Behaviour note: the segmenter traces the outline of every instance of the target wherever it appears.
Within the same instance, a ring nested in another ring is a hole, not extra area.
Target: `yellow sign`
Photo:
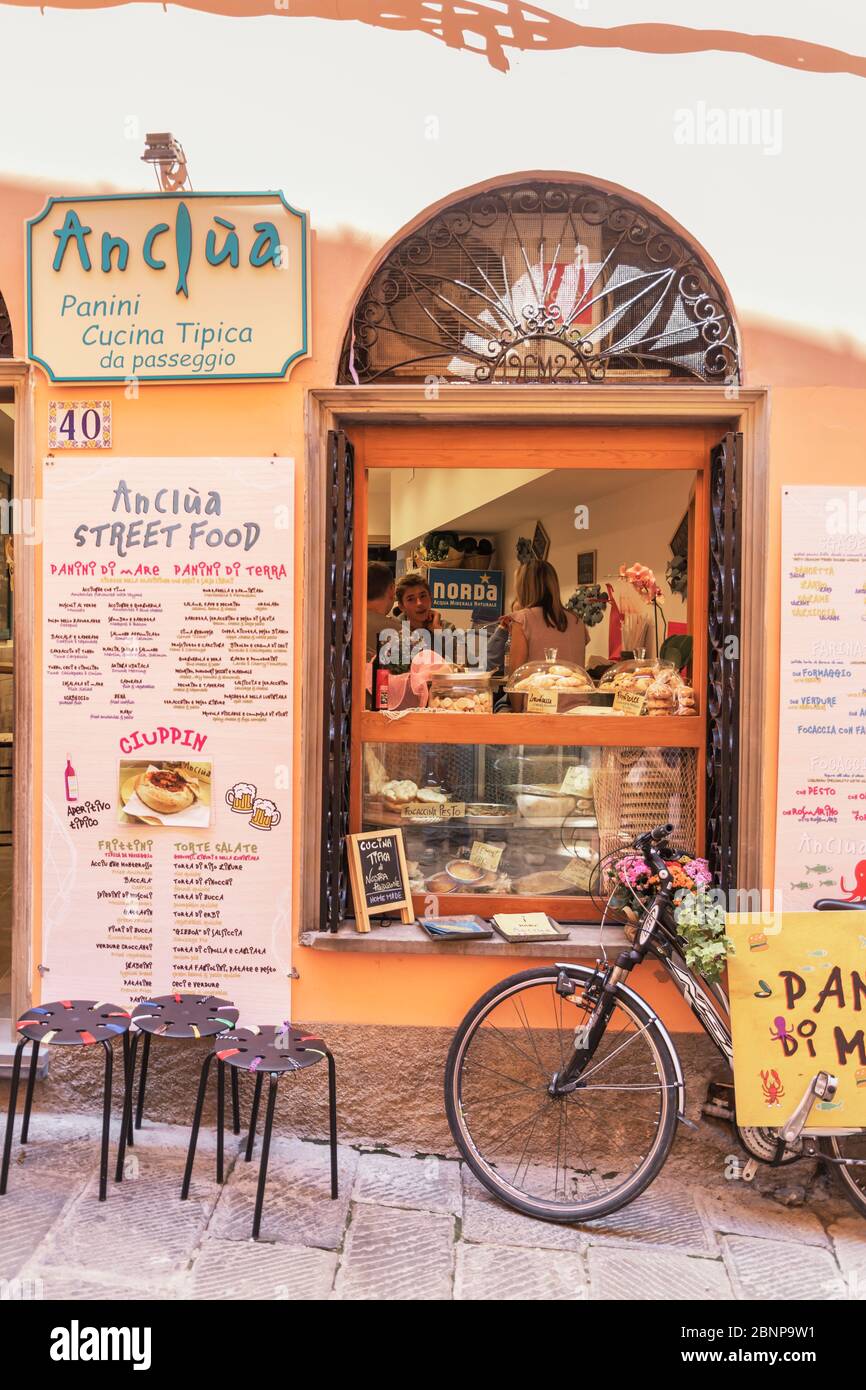
[[[49,199],[44,211],[27,223],[28,283],[28,356],[44,368],[52,381],[198,381],[285,377],[293,363],[310,352],[308,321],[309,287],[308,216],[287,204],[281,194],[200,194],[187,192]]]
[[[645,695],[627,691],[618,691],[614,697],[613,710],[621,711],[625,714],[638,716],[643,714],[646,701]]]
[[[558,692],[550,690],[536,690],[528,693],[525,706],[526,712],[535,713],[558,713]]]
[[[732,1015],[737,1122],[741,1125],[775,1127],[788,1119],[817,1071],[824,1070],[839,1078],[834,1099],[814,1104],[806,1128],[866,1127],[866,924],[857,912],[841,911],[824,913],[746,914],[729,917],[727,929],[736,949],[728,962]]]

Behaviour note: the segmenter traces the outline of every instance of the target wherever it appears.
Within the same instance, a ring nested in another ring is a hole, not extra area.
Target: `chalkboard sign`
[[[347,837],[348,859],[357,930],[363,932],[370,931],[370,916],[378,914],[399,912],[402,921],[408,925],[414,921],[404,843],[401,829],[358,833]]]

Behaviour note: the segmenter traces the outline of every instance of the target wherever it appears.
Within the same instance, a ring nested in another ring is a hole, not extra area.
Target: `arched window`
[[[398,243],[375,272],[359,298],[343,345],[338,380],[340,384],[403,383],[431,378],[474,383],[568,384],[617,381],[735,383],[741,380],[736,323],[723,288],[681,232],[626,197],[599,187],[563,180],[515,182],[472,194],[440,211]]]

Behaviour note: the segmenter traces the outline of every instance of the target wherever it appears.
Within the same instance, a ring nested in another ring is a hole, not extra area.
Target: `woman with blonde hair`
[[[520,565],[515,576],[515,599],[511,616],[503,620],[509,625],[511,637],[509,668],[512,672],[526,661],[544,660],[547,649],[556,649],[558,659],[584,666],[587,632],[584,623],[562,605],[558,574],[551,564],[543,560],[533,559]]]

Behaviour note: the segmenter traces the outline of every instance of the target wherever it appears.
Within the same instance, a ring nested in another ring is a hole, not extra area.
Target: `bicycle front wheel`
[[[552,1221],[571,1222],[601,1217],[629,1203],[653,1181],[665,1162],[675,1135],[677,1112],[677,1066],[669,1043],[648,1008],[624,992],[618,993],[605,1033],[581,1080],[580,1088],[565,1096],[552,1097],[548,1089],[554,1074],[563,1069],[575,1045],[575,1033],[589,1022],[591,1007],[580,1002],[592,970],[570,965],[566,972],[579,988],[569,1000],[556,992],[561,968],[550,966],[519,973],[496,984],[468,1011],[452,1041],[446,1065],[445,1102],[452,1137],[471,1170],[488,1190],[521,1213]]]

